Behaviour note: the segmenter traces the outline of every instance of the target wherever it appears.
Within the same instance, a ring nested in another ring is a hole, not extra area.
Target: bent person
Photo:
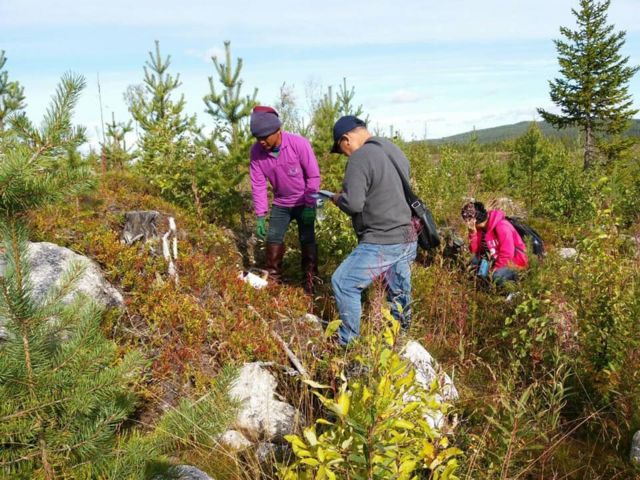
[[[314,227],[316,211],[316,200],[314,196],[320,186],[320,176],[318,163],[308,140],[300,136],[282,130],[279,115],[272,107],[256,106],[253,111],[250,120],[250,130],[256,141],[250,151],[250,176],[254,208],[257,219],[257,236],[266,240],[266,269],[271,277],[277,280],[281,278],[285,247],[284,240],[286,232],[292,220],[297,223],[301,254],[301,267],[304,277],[305,292],[312,293],[314,280],[317,275],[317,266],[318,258]],[[267,231],[266,216],[269,211],[268,194],[268,183],[273,190],[273,201]]]
[[[351,216],[353,227],[358,239],[358,245],[335,271],[332,277],[332,286],[340,318],[342,322],[338,332],[340,344],[345,345],[360,335],[361,307],[362,292],[377,278],[381,278],[384,282],[392,314],[405,330],[409,327],[411,311],[411,264],[416,256],[416,232],[413,226],[411,210],[406,200],[401,179],[389,157],[393,158],[408,179],[410,174],[409,161],[399,148],[386,139],[371,136],[364,121],[354,116],[343,116],[335,124],[333,130],[334,145],[331,152],[349,156],[341,191],[331,199],[341,210]]]
[[[524,269],[528,266],[528,258],[526,252],[526,245],[512,224],[507,220],[504,212],[498,209],[487,211],[483,203],[479,202],[469,202],[462,207],[461,215],[468,228],[470,250],[474,255],[471,263],[476,267],[479,276],[489,278],[497,285],[502,285],[508,281],[516,281],[518,277],[518,271]]]

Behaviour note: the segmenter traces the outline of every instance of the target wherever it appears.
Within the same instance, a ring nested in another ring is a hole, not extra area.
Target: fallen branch
[[[307,371],[302,363],[288,346],[285,341],[281,338],[279,334],[272,329],[268,323],[253,306],[249,305],[248,308],[250,310],[258,317],[269,332],[286,354],[289,359],[293,365],[300,374],[304,379],[310,379]]]

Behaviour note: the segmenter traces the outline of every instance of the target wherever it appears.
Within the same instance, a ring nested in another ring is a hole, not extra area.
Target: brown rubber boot
[[[318,275],[318,249],[316,244],[307,244],[301,246],[301,268],[304,276],[303,287],[306,293],[313,295],[314,291],[314,283],[316,283]]]
[[[285,246],[284,244],[268,243],[266,245],[266,263],[265,268],[269,274],[269,278],[279,282],[281,278],[282,269]]]

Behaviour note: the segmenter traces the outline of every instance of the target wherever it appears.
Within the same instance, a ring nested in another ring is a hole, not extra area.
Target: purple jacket
[[[320,174],[317,160],[308,140],[298,135],[283,131],[279,155],[277,159],[272,153],[265,150],[256,142],[250,150],[250,175],[255,213],[259,216],[264,216],[268,211],[267,181],[271,184],[274,196],[273,204],[284,207],[291,207],[303,205],[315,207],[317,201],[311,196],[318,191],[320,183]]]

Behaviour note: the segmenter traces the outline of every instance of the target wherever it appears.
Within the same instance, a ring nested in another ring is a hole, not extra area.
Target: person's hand
[[[312,225],[315,221],[316,216],[316,212],[315,208],[309,207],[305,207],[302,212],[301,216],[303,225]]]
[[[331,197],[331,201],[335,204],[337,204],[339,198],[342,192],[337,192],[339,193],[336,193]]]
[[[258,216],[257,218],[256,233],[259,238],[264,240],[266,237],[266,217],[264,216]]]
[[[475,233],[476,231],[476,226],[475,219],[470,219],[465,222],[469,233]]]

